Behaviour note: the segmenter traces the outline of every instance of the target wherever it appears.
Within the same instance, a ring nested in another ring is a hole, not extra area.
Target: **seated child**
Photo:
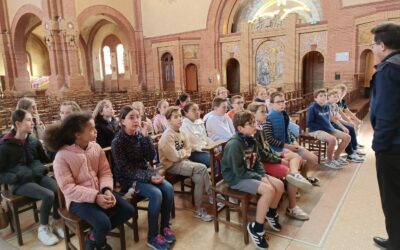
[[[355,129],[355,131],[358,131],[362,123],[362,121],[356,117],[354,113],[348,108],[346,100],[343,98],[346,96],[347,92],[347,86],[343,84],[339,84],[336,88],[338,91],[339,99],[338,103],[337,103],[339,107],[344,120],[350,123]]]
[[[4,135],[0,139],[0,183],[9,184],[13,193],[23,196],[41,200],[41,204],[39,218],[38,238],[44,245],[48,246],[53,245],[59,242],[57,235],[61,238],[65,238],[61,218],[58,212],[59,205],[58,201],[57,184],[55,180],[47,175],[48,169],[43,165],[49,161],[39,140],[32,136],[33,125],[32,114],[26,110],[18,109],[12,113],[12,123],[13,127],[10,132]],[[52,216],[54,220],[52,226],[49,222],[49,217],[53,208]]]
[[[97,136],[96,140],[99,145],[103,148],[111,146],[111,143],[118,128],[118,122],[114,116],[115,111],[114,110],[112,104],[109,100],[103,100],[98,102],[93,112],[93,117],[95,121],[95,127],[97,131]]]
[[[211,147],[214,145],[214,141],[207,136],[205,128],[204,123],[200,118],[200,111],[198,105],[192,102],[188,102],[183,109],[184,117],[182,125],[180,131],[184,133],[187,137],[191,148],[191,154],[189,160],[200,163],[204,164],[208,167],[211,165],[209,152],[203,151],[203,149],[207,147]]]
[[[327,161],[323,164],[327,167],[334,169],[340,169],[344,165],[348,164],[348,162],[340,157],[340,155],[348,145],[351,139],[349,135],[341,131],[334,128],[330,122],[329,117],[329,106],[326,104],[327,100],[326,89],[319,89],[314,92],[314,98],[315,102],[311,103],[308,108],[307,113],[307,126],[309,130],[309,134],[315,138],[319,140],[324,141],[328,143],[327,150]],[[334,151],[336,145],[337,139],[341,140],[335,152]]]
[[[114,171],[116,176],[116,180],[121,184],[121,193],[126,193],[135,184],[135,190],[139,195],[149,199],[148,212],[148,228],[147,245],[154,249],[168,249],[170,244],[176,241],[176,237],[170,227],[170,216],[173,203],[174,193],[172,185],[155,171],[148,161],[154,158],[155,152],[151,138],[147,135],[147,124],[141,122],[139,112],[130,106],[124,106],[119,113],[121,128],[117,133],[112,143],[112,153],[115,165]],[[161,224],[159,224],[159,215],[161,212]]]
[[[264,225],[265,219],[274,231],[281,231],[281,226],[279,223],[279,217],[277,213],[277,207],[281,198],[284,188],[283,182],[274,177],[266,175],[262,165],[257,154],[257,145],[253,136],[256,132],[256,123],[254,115],[248,111],[240,111],[234,115],[233,122],[237,131],[231,139],[227,143],[224,149],[224,153],[221,161],[222,169],[222,175],[225,181],[231,188],[254,195],[260,195],[257,204],[255,222],[251,222],[247,225],[247,229],[256,247],[260,249],[268,249],[268,244],[265,238]]]
[[[295,153],[291,152],[281,154],[274,151],[266,142],[264,132],[261,125],[266,122],[266,108],[264,104],[256,102],[254,102],[248,105],[248,110],[254,114],[257,124],[257,131],[255,135],[255,138],[258,144],[258,153],[261,161],[267,174],[282,180],[285,179],[288,183],[288,193],[289,205],[286,211],[287,215],[296,219],[303,220],[309,220],[309,215],[304,212],[301,208],[296,205],[296,195],[298,188],[308,190],[312,187],[312,184],[299,173],[299,171],[303,159]]]
[[[227,110],[229,111],[231,108],[231,101],[228,97],[229,91],[224,87],[218,87],[215,92],[215,97],[218,97],[226,100],[227,104]]]
[[[157,103],[157,115],[154,117],[153,124],[155,134],[160,134],[164,132],[168,126],[168,124],[165,114],[169,106],[169,104],[167,100],[163,99]]]
[[[63,120],[69,115],[75,112],[81,112],[81,109],[79,105],[74,101],[65,101],[61,103],[60,108],[60,117],[61,121]]]
[[[292,152],[296,153],[306,160],[306,164],[301,168],[302,175],[308,179],[312,185],[319,185],[319,179],[315,177],[312,177],[318,162],[317,156],[305,148],[300,146],[290,131],[289,126],[290,117],[285,110],[285,103],[284,94],[281,92],[275,92],[271,94],[271,109],[268,115],[268,120],[262,125],[267,141],[271,148],[278,152]]]
[[[161,166],[164,169],[169,173],[173,174],[177,174],[190,177],[195,184],[194,189],[194,198],[196,210],[194,213],[194,217],[198,218],[204,221],[210,221],[214,218],[210,215],[206,211],[202,206],[203,193],[206,192],[209,196],[211,193],[211,183],[207,168],[204,164],[193,162],[187,159],[191,156],[191,148],[186,135],[182,132],[179,131],[182,124],[182,117],[179,107],[169,107],[166,113],[166,117],[170,126],[162,135],[159,141],[158,148]]]
[[[148,126],[148,133],[150,136],[155,134],[154,131],[152,124],[152,121],[147,117],[146,117],[144,104],[141,102],[133,102],[132,105],[133,108],[139,111],[141,118],[142,122],[146,122]]]
[[[111,170],[105,154],[100,145],[95,142],[96,138],[96,133],[95,124],[91,114],[85,113],[73,113],[66,118],[61,124],[53,124],[46,132],[45,144],[53,151],[57,153],[53,164],[54,172],[58,185],[65,197],[66,207],[69,211],[89,224],[91,228],[85,241],[85,250],[104,249],[113,249],[106,242],[106,235],[114,228],[119,225],[124,223],[134,215],[134,209],[131,204],[114,191],[113,193],[113,180]]]
[[[235,112],[241,111],[244,110],[244,99],[243,97],[239,95],[236,95],[232,97],[231,100],[232,104],[231,102],[232,109],[227,113],[228,117],[232,119]]]
[[[227,110],[227,100],[217,97],[213,101],[212,105],[214,110],[211,113],[205,120],[206,124],[206,128],[208,136],[214,141],[223,140],[227,141],[235,132],[232,121],[226,114]]]
[[[19,100],[16,107],[17,110],[20,109],[28,111],[32,115],[33,129],[31,133],[35,138],[41,140],[43,136],[45,128],[44,124],[41,120],[38,112],[37,105],[34,99],[26,97],[24,97],[20,99]]]
[[[364,161],[363,156],[358,154],[357,150],[358,146],[357,137],[354,127],[347,125],[340,114],[339,109],[337,103],[339,99],[337,90],[333,89],[328,92],[328,103],[330,114],[330,119],[331,123],[334,128],[344,132],[344,133],[349,134],[351,138],[351,142],[347,146],[345,150],[348,155],[346,159],[352,162],[359,163]]]

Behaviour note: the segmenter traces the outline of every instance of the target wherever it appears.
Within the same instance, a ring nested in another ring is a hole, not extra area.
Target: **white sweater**
[[[208,147],[214,145],[214,144],[213,140],[207,137],[207,134],[205,128],[204,122],[200,119],[197,120],[193,122],[189,119],[188,118],[184,118],[183,123],[180,129],[180,131],[184,133],[187,137],[190,143],[191,148],[192,152],[198,151],[202,151],[202,149],[208,146]]]
[[[208,136],[214,141],[224,140],[225,141],[229,140],[231,136],[235,133],[235,130],[232,121],[228,116],[229,115],[225,114],[223,116],[217,115],[213,110],[206,121],[206,128]]]

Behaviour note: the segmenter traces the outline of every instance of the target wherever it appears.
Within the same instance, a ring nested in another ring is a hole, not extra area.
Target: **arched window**
[[[174,89],[174,64],[172,55],[170,53],[166,53],[162,56],[161,60],[162,64],[162,70],[163,70],[162,74],[162,78],[164,86],[164,90],[166,90],[170,91]]]
[[[117,58],[118,74],[123,74],[125,73],[124,56],[124,48],[122,44],[118,44],[116,48],[117,52]]]
[[[104,63],[105,71],[105,75],[111,75],[112,73],[111,62],[111,58],[110,47],[106,46],[105,45],[103,49]]]

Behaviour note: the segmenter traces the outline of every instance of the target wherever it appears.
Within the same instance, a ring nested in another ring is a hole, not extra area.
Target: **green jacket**
[[[13,132],[3,136],[0,140],[0,183],[12,185],[12,191],[14,191],[21,185],[28,182],[37,182],[48,173],[47,168],[42,164],[49,161],[40,141],[39,141],[29,134],[24,142],[14,138]]]
[[[255,133],[255,138],[258,144],[258,154],[260,158],[260,161],[264,163],[270,163],[272,164],[277,163],[281,163],[281,157],[270,147],[268,143],[265,139],[264,131],[262,130],[257,130],[256,135]]]
[[[224,152],[221,163],[222,167],[222,175],[225,181],[230,186],[236,185],[240,180],[247,179],[254,179],[259,180],[266,175],[262,164],[259,159],[256,153],[257,151],[257,146],[255,143],[253,147],[246,148],[245,144],[236,132],[229,140],[224,148]]]

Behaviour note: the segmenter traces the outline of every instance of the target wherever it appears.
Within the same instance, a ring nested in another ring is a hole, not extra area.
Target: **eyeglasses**
[[[238,101],[240,102],[236,102],[233,104],[244,104],[244,102]]]
[[[281,101],[276,101],[272,103],[283,104],[287,102],[284,100],[279,100]]]

